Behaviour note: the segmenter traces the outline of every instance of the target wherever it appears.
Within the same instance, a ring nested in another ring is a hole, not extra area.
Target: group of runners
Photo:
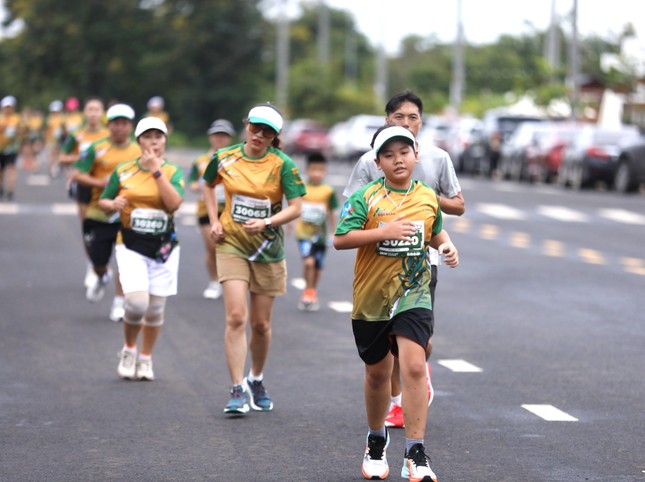
[[[188,188],[203,195],[197,204],[197,218],[205,248],[205,265],[210,280],[202,296],[212,299],[223,297],[225,317],[224,346],[231,384],[224,412],[230,416],[243,416],[251,410],[270,412],[274,405],[265,384],[264,370],[270,350],[274,299],[286,293],[285,228],[294,222],[306,285],[297,307],[312,312],[320,308],[317,291],[327,248],[356,249],[352,326],[358,353],[365,366],[365,407],[368,429],[361,473],[368,479],[384,479],[390,473],[386,453],[390,440],[388,428],[402,427],[407,435],[401,476],[416,481],[437,481],[424,445],[427,411],[433,396],[429,366],[434,319],[433,308],[439,256],[449,268],[459,265],[458,251],[443,228],[442,213],[461,215],[466,208],[449,155],[434,146],[419,146],[416,138],[422,123],[422,102],[414,93],[404,92],[393,96],[386,106],[384,124],[373,137],[372,149],[357,162],[344,192],[346,200],[338,217],[339,203],[333,188],[325,182],[326,158],[318,152],[307,157],[304,182],[294,161],[279,148],[284,117],[271,103],[253,106],[244,120],[243,142],[234,142],[235,129],[227,119],[216,119],[207,130],[211,148],[191,165]],[[166,142],[170,131],[167,116],[148,113],[137,122],[132,106],[116,102],[104,113],[100,98],[85,101],[84,119],[62,144],[55,164],[72,166],[70,178],[78,204],[88,265],[85,282],[87,299],[93,303],[102,299],[112,278],[116,287],[109,318],[123,322],[123,344],[118,354],[117,375],[123,379],[154,380],[152,353],[163,323],[167,296],[176,295],[180,250],[173,217],[184,198],[184,175],[179,167],[165,159]],[[117,272],[112,273],[109,261],[114,250]],[[150,99],[159,106],[161,98]]]

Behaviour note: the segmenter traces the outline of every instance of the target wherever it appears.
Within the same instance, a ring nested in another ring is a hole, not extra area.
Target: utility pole
[[[578,0],[573,0],[573,8],[571,14],[571,37],[569,55],[569,78],[567,84],[570,91],[571,115],[571,120],[576,120],[578,117],[578,110],[579,94],[578,89],[579,67],[578,31],[577,21],[578,19]]]
[[[556,10],[556,0],[552,0],[550,24],[546,39],[545,54],[547,63],[551,69],[551,82],[554,83],[557,78],[557,72],[560,67],[560,46],[558,24],[558,20]]]
[[[329,62],[329,53],[330,31],[330,19],[329,10],[325,3],[325,0],[319,0],[318,32],[317,43],[318,63],[327,68]]]
[[[459,114],[464,93],[465,66],[464,61],[464,33],[462,15],[462,4],[461,0],[457,0],[457,33],[455,42],[453,48],[453,66],[452,79],[450,91],[450,104],[453,115],[458,116]]]
[[[289,60],[289,23],[287,11],[287,0],[281,0],[280,11],[278,15],[276,38],[276,104],[283,112],[287,112],[288,102],[288,90]]]

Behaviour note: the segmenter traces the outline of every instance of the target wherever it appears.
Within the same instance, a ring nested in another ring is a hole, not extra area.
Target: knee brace
[[[139,325],[141,324],[148,305],[148,293],[141,291],[136,292],[125,294],[125,313],[123,322],[132,325]]]
[[[164,313],[166,298],[153,295],[150,295],[149,303],[143,320],[143,323],[145,326],[156,327],[163,325],[164,321]]]

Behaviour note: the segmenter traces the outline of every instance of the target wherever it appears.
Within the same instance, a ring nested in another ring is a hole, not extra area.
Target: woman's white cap
[[[0,102],[0,107],[4,108],[5,107],[10,106],[15,107],[17,103],[16,97],[10,95],[9,96],[5,96]]]
[[[147,117],[140,120],[137,125],[135,129],[135,138],[137,138],[145,132],[153,129],[161,131],[165,135],[167,136],[167,127],[165,123],[160,119],[156,117]]]
[[[252,123],[259,123],[268,125],[278,133],[280,132],[283,126],[283,119],[280,113],[275,109],[266,105],[261,105],[252,108],[248,115],[248,121]]]
[[[148,100],[147,105],[148,109],[155,107],[163,108],[164,106],[164,101],[163,97],[159,96],[154,96]]]
[[[129,120],[134,120],[135,116],[135,112],[129,105],[125,104],[115,104],[108,109],[106,115],[108,122],[117,118],[125,118]]]
[[[416,141],[412,132],[405,128],[400,126],[391,126],[384,128],[379,132],[374,140],[373,147],[375,154],[377,157],[381,148],[388,142],[394,139],[399,139],[409,144],[414,147],[416,146]]]

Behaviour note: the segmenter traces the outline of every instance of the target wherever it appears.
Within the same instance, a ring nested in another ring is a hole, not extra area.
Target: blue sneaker
[[[250,396],[250,404],[252,409],[258,411],[271,411],[273,408],[273,404],[266,389],[263,384],[263,381],[255,381],[251,382],[245,377],[243,382],[246,389]]]
[[[233,385],[230,390],[231,398],[224,409],[224,413],[232,415],[245,415],[249,410],[249,395],[242,385]]]

